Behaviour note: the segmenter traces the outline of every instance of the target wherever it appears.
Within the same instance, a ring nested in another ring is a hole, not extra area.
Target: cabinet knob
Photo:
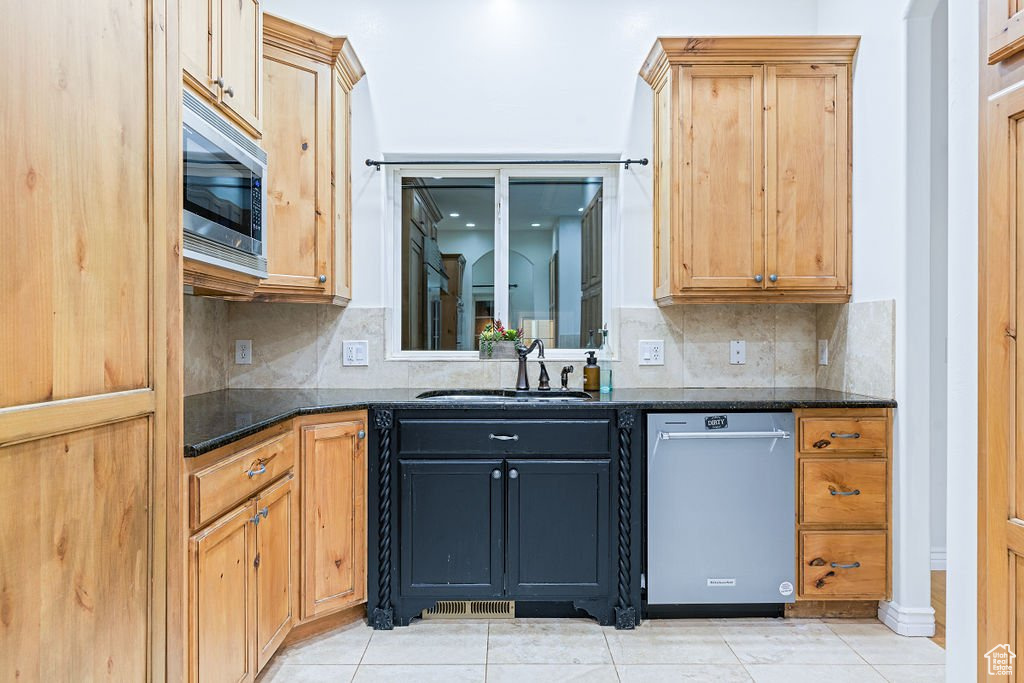
[[[258,511],[258,514],[262,516],[265,520],[268,517],[269,513],[269,507],[264,507]]]
[[[778,276],[774,273],[769,275],[769,279],[772,283],[777,282],[778,278]]]
[[[494,469],[491,474],[492,478],[498,480],[496,479],[500,479],[502,475],[500,469]]]
[[[320,274],[322,275],[319,275],[318,279],[320,283],[325,283],[328,277],[324,274]]]
[[[261,515],[257,514],[252,517],[248,520],[253,524],[258,526],[258,525],[260,521],[260,516]]]
[[[228,87],[224,88],[224,93],[228,96],[233,98],[234,94],[233,87]]]
[[[518,478],[519,474],[517,470],[512,468],[509,472],[509,478],[513,480]]]
[[[760,283],[763,281],[763,275],[759,274],[758,274],[754,276],[754,278],[755,282]]]
[[[359,439],[364,439],[366,435],[365,431],[363,430],[359,430],[357,435]]]
[[[219,77],[213,81],[213,84],[218,86],[222,88],[225,87],[225,83],[222,77]]]

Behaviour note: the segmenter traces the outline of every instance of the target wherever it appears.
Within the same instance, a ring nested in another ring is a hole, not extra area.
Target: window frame
[[[421,165],[385,167],[387,189],[385,219],[387,227],[384,241],[386,293],[389,314],[386,324],[386,360],[437,360],[470,361],[480,359],[476,350],[402,350],[402,249],[401,241],[402,199],[401,182],[405,177],[492,178],[495,182],[495,210],[494,225],[495,277],[494,284],[495,316],[506,321],[509,313],[508,260],[510,243],[508,226],[510,178],[528,178],[599,177],[602,181],[602,316],[610,331],[609,352],[613,360],[618,358],[617,321],[612,319],[612,312],[618,305],[618,295],[621,290],[619,259],[620,248],[610,248],[619,244],[619,186],[621,178],[619,165],[595,163],[591,165],[493,165],[468,167],[459,165]],[[583,362],[584,348],[545,349],[546,360],[563,360]]]

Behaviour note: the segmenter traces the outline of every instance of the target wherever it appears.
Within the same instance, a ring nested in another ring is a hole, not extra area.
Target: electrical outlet
[[[818,365],[825,366],[829,365],[829,341],[826,339],[818,339]]]
[[[252,364],[252,340],[235,340],[235,364],[244,365]]]
[[[647,365],[664,365],[664,340],[639,340],[638,364],[642,366]]]
[[[359,340],[355,341],[343,341],[343,366],[368,366],[368,342],[364,340]]]
[[[732,340],[730,343],[729,361],[731,365],[742,365],[746,363],[746,346],[744,340]]]

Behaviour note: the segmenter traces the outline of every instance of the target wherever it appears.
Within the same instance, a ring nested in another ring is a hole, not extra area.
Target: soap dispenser
[[[600,391],[600,370],[594,350],[589,350],[587,354],[586,364],[584,368],[584,385],[583,387],[585,391]]]

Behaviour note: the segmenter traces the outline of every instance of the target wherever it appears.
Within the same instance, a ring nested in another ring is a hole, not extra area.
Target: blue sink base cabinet
[[[517,615],[578,616],[583,612],[603,624],[631,630],[639,621],[641,556],[641,443],[636,412],[631,409],[538,406],[489,408],[374,410],[369,463],[368,618],[378,631],[405,625],[441,600],[515,601]]]

